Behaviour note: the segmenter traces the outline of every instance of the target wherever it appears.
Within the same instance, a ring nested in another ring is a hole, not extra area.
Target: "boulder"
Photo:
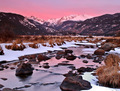
[[[88,54],[85,56],[89,59],[93,59],[92,55]]]
[[[3,88],[5,86],[1,84],[0,83],[0,88]]]
[[[87,68],[83,67],[81,67],[76,70],[79,72],[91,72],[96,69],[88,67]]]
[[[73,51],[71,50],[65,50],[65,54],[71,53],[72,55]]]
[[[6,78],[0,78],[1,79],[5,81],[8,79]]]
[[[97,55],[104,55],[105,53],[106,52],[102,49],[98,49],[94,51],[94,54]]]
[[[74,65],[70,65],[72,66],[67,67],[73,70],[76,70],[76,67]]]
[[[68,60],[75,60],[76,58],[77,57],[72,54],[69,55],[68,54],[65,58]]]
[[[3,71],[4,70],[3,66],[0,66],[0,71]]]
[[[92,45],[90,45],[90,48],[94,48],[94,46]]]
[[[21,63],[16,70],[16,76],[27,75],[29,75],[33,73],[33,69],[34,69],[30,63]]]
[[[50,59],[50,58],[44,55],[40,54],[39,54],[37,58],[39,62],[44,61]]]
[[[101,50],[102,49],[106,51],[114,50],[115,46],[114,44],[110,43],[105,43],[105,44],[101,46]]]
[[[3,64],[8,62],[5,60],[1,61],[0,60],[0,64]]]
[[[67,57],[70,53],[72,56],[73,51],[72,50],[68,50],[68,49],[64,51],[58,51],[56,55],[56,59],[61,59],[63,57]]]
[[[90,48],[90,46],[86,45],[85,44],[84,48]]]
[[[101,63],[104,59],[104,57],[100,56],[98,56],[94,58],[93,62],[97,63]]]
[[[11,70],[14,70],[16,68],[14,67],[10,67]]]
[[[62,61],[62,63],[58,63],[58,66],[69,66],[70,64],[70,66],[74,64],[63,63]]]
[[[7,69],[10,67],[8,65],[4,65],[4,68]]]
[[[21,60],[24,60],[25,58],[31,60],[35,59],[34,60],[36,59],[36,55],[34,54],[30,55],[26,55],[18,57],[20,61]]]
[[[32,55],[28,55],[28,57],[26,58],[31,59],[36,59],[36,55],[34,54]]]
[[[90,82],[87,81],[82,79],[82,76],[69,76],[65,78],[60,86],[60,89],[63,91],[75,91],[88,90],[93,87],[91,86]]]
[[[57,55],[65,55],[65,52],[63,51],[59,51],[58,50]]]
[[[88,63],[88,61],[87,60],[83,60],[83,63]]]
[[[56,55],[56,57],[55,58],[59,60],[60,59],[62,58],[62,55]]]
[[[85,55],[80,55],[81,58],[85,58],[87,56]]]

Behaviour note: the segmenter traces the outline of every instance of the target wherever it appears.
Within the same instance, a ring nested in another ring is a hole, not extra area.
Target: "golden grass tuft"
[[[19,38],[15,40],[16,45],[17,44],[21,44],[22,43],[22,39],[19,39]]]
[[[104,61],[105,65],[108,66],[119,66],[120,58],[118,55],[114,54],[109,54]]]
[[[43,44],[41,45],[46,47],[47,45],[45,43],[41,43]]]
[[[29,47],[35,48],[39,48],[40,46],[36,43],[32,43],[34,44],[29,44]]]
[[[2,50],[2,47],[0,45],[0,50]]]
[[[120,67],[112,66],[111,67],[105,66],[101,66],[103,67],[99,67],[96,71],[96,76],[97,74],[98,78],[100,84],[108,87],[119,88],[120,88]]]
[[[1,46],[0,47],[0,55],[4,55],[4,52]]]
[[[22,43],[19,45],[15,43],[17,42],[15,42],[11,45],[5,45],[6,49],[10,49],[15,51],[20,50],[22,51],[23,50],[27,47]]]
[[[103,66],[99,67],[96,71],[96,76],[97,74],[98,78],[100,84],[108,87],[119,88],[120,88],[120,65],[119,67],[120,60],[119,56],[114,54],[109,54],[104,61],[105,62],[105,66]]]

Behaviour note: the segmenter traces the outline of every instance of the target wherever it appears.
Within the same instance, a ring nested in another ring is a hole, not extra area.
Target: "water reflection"
[[[34,69],[38,69],[33,71],[33,74],[24,76],[15,76],[15,70],[5,69],[5,70],[0,72],[0,77],[4,77],[8,79],[7,81],[2,81],[0,78],[0,83],[4,85],[5,87],[10,88],[23,87],[22,89],[26,91],[61,91],[59,87],[61,83],[65,77],[62,75],[64,74],[71,70],[70,66],[72,65],[59,65],[57,64],[64,62],[62,63],[67,62],[67,64],[74,64],[71,66],[75,66],[75,68],[90,66],[94,66],[94,67],[99,64],[93,62],[93,59],[86,59],[88,58],[81,59],[77,58],[73,61],[65,60],[67,59],[62,58],[59,60],[58,60],[54,57],[49,60],[45,61],[44,61],[39,64],[33,64]],[[85,49],[84,51],[82,47],[76,47],[78,48],[73,47],[68,49],[74,50],[73,51],[76,56],[80,56],[82,54],[87,54],[88,51],[91,55],[95,49],[87,48],[87,52]],[[44,69],[43,67],[40,68],[39,66],[41,65],[42,66],[44,62],[45,64],[46,62],[49,63],[50,67],[49,69]],[[30,84],[31,86],[28,88],[24,88],[24,87],[26,84]],[[88,63],[86,64],[82,62],[84,60],[88,60]],[[9,65],[12,66],[16,66],[14,65]],[[48,84],[49,85],[44,85],[44,84]],[[54,66],[57,65],[59,66]]]

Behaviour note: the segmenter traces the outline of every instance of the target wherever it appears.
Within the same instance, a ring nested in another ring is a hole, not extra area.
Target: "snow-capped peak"
[[[32,16],[27,19],[31,19],[40,23],[40,24],[44,24],[46,22],[50,23],[48,24],[55,26],[53,25],[58,25],[63,23],[64,22],[69,20],[72,21],[83,21],[87,19],[92,18],[92,16],[86,15],[69,15],[71,16],[66,16],[59,18],[48,19],[47,21],[46,21],[42,19],[40,19],[36,17]]]
[[[48,22],[50,22],[52,24],[60,24],[65,21],[71,20],[72,21],[83,21],[87,19],[92,18],[92,16],[86,15],[71,15],[69,16],[65,16],[61,18],[53,19],[49,19]]]
[[[42,24],[46,21],[45,20],[37,18],[38,17],[30,16],[29,19],[31,19],[40,23],[41,24]]]
[[[73,15],[66,17],[70,20],[77,21],[83,21],[87,19],[92,18],[92,16],[86,15]]]

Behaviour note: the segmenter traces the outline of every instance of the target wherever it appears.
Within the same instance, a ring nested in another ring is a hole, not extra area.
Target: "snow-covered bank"
[[[66,44],[64,44],[61,46],[57,46],[57,45],[52,48],[53,47],[47,47],[43,46],[40,44],[39,43],[40,47],[36,49],[26,46],[28,47],[26,48],[22,51],[17,51],[9,50],[5,48],[5,45],[9,45],[12,43],[7,43],[9,44],[5,43],[1,44],[2,47],[4,51],[5,55],[0,55],[0,61],[7,60],[5,61],[18,60],[18,57],[25,55],[33,54],[47,52],[48,50],[52,51],[57,50],[62,50],[61,47],[73,47],[78,46],[73,44],[77,43],[73,41],[71,42],[66,42]],[[24,43],[26,45],[29,43]]]
[[[88,55],[86,54],[92,55],[97,48],[95,47],[91,48],[87,48],[84,46],[88,46],[91,45],[95,46],[97,44],[92,43],[88,43],[87,41],[80,42],[76,42],[72,41],[73,42],[67,42],[61,46],[57,46],[57,45],[52,48],[53,47],[48,47],[42,46],[40,43],[40,48],[35,49],[27,46],[30,43],[23,43],[28,47],[22,51],[15,51],[9,50],[5,48],[5,45],[10,45],[8,44],[1,44],[2,47],[6,55],[0,56],[0,60],[4,60],[3,59],[8,61],[13,60],[17,60],[19,56],[21,56],[31,54],[41,53],[46,52],[49,50],[53,51],[54,50],[62,50],[61,47],[66,48],[68,48],[68,50],[73,50],[73,54],[78,57],[73,61],[68,60],[65,58],[64,57],[58,60],[56,57],[52,57],[51,59],[44,61],[41,62],[37,64],[32,64],[33,68],[34,66],[34,70],[33,74],[24,79],[20,78],[15,76],[15,71],[13,68],[12,70],[9,68],[14,67],[16,70],[17,66],[17,63],[16,65],[11,63],[10,64],[8,69],[4,69],[1,73],[0,78],[4,78],[2,77],[9,79],[6,81],[2,81],[4,80],[0,79],[0,84],[4,85],[6,89],[7,88],[20,88],[20,90],[31,91],[40,91],[38,90],[45,91],[61,91],[60,89],[60,85],[64,79],[65,77],[62,75],[68,73],[69,71],[74,70],[73,73],[77,72],[76,68],[77,69],[79,69],[81,67],[89,67],[96,68],[104,64],[100,64],[93,62],[93,59],[88,59],[87,57],[83,58],[80,58],[81,55]],[[91,72],[85,72],[82,76],[84,80],[86,80],[90,82],[92,87],[90,90],[82,90],[85,91],[120,91],[120,89],[110,88],[102,86],[99,86],[97,82],[98,82],[98,80],[95,76],[91,75]],[[48,69],[46,69],[43,67],[44,63],[49,63],[50,68]],[[112,52],[119,52],[119,47]],[[61,65],[61,63],[66,63],[70,65]],[[88,63],[84,63],[83,61],[87,59]],[[31,86],[27,88],[24,86],[28,85]],[[54,51],[52,55],[56,55]],[[50,46],[47,42],[46,45]],[[74,45],[77,44],[79,44],[78,45]],[[80,43],[80,46],[77,46],[79,45]],[[81,46],[82,43],[83,46]],[[75,66],[75,71],[74,69]]]
[[[115,48],[115,50],[111,50],[110,53],[116,53],[120,54],[120,48]]]
[[[110,88],[97,85],[96,84],[98,80],[96,77],[91,74],[93,72],[86,72],[86,74],[85,72],[83,76],[82,74],[83,79],[89,81],[91,83],[92,87],[90,90],[82,90],[85,91],[120,91],[120,89]]]

